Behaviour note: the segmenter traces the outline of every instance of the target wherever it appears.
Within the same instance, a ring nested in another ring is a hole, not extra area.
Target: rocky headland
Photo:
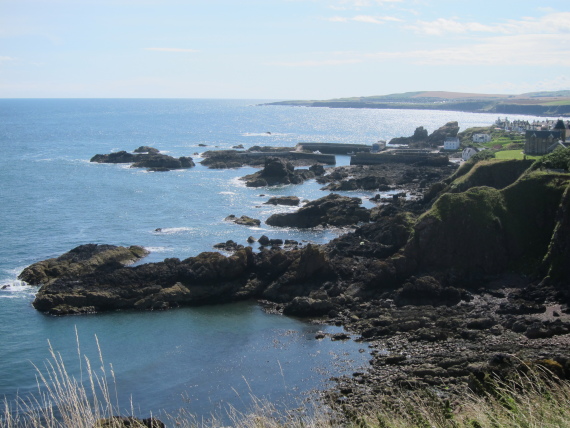
[[[264,246],[256,253],[251,246],[225,242],[228,256],[209,251],[184,260],[173,258],[160,262],[125,267],[133,248],[137,257],[143,255],[139,247],[119,248],[93,245],[77,248],[57,259],[33,264],[22,273],[21,280],[41,286],[33,303],[37,310],[57,315],[125,309],[150,310],[251,299],[261,300],[268,310],[344,326],[371,349],[370,367],[340,380],[331,397],[349,409],[374,403],[378,392],[389,392],[402,387],[429,387],[448,397],[482,385],[488,375],[525,362],[544,365],[566,377],[570,377],[570,286],[570,174],[534,168],[530,161],[491,160],[465,164],[457,170],[446,167],[410,167],[407,182],[417,185],[418,198],[384,200],[371,210],[361,207],[358,199],[332,194],[303,205],[297,212],[271,216],[266,223],[281,227],[303,227],[351,225],[352,230],[324,245]],[[323,176],[323,184],[350,182],[350,186],[393,186],[391,178],[363,180],[353,175],[360,167],[330,171],[338,178]],[[75,269],[65,267],[77,252],[82,254]]]
[[[186,169],[196,166],[192,158],[184,156],[179,158],[175,158],[171,156],[162,154],[157,149],[147,146],[142,146],[134,150],[134,154],[125,151],[121,151],[108,154],[98,154],[92,157],[90,162],[101,163],[131,163],[131,167],[142,168],[146,168],[150,171],[156,172],[169,171],[175,169]]]

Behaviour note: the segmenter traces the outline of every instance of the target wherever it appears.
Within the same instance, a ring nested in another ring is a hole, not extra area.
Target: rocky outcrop
[[[141,146],[134,150],[134,153],[139,153],[158,154],[159,152],[159,150],[155,148],[148,146]]]
[[[97,268],[91,268],[91,258],[81,259],[75,256],[85,250],[79,247],[61,256],[59,260],[75,259],[74,269],[53,269],[53,261],[40,262],[25,270],[24,277],[32,284],[42,284],[33,303],[37,310],[55,315],[76,314],[126,309],[149,310],[165,309],[182,306],[218,303],[261,297],[283,302],[287,302],[299,296],[307,296],[314,289],[318,289],[326,279],[334,276],[326,254],[317,246],[309,245],[305,248],[286,251],[273,247],[254,254],[251,247],[243,247],[231,241],[225,243],[223,250],[233,251],[232,255],[227,257],[215,252],[206,252],[184,260],[173,258],[156,263],[149,263],[131,267],[116,262],[105,264]],[[50,266],[49,277],[39,270],[39,266]]]
[[[75,248],[61,256],[35,263],[24,269],[17,278],[31,285],[48,285],[61,278],[72,278],[88,274],[101,273],[125,265],[132,263],[146,256],[149,252],[142,247],[137,246],[123,247],[110,245],[86,244]]]
[[[435,147],[443,145],[446,138],[451,137],[456,137],[460,129],[457,121],[453,121],[447,123],[430,134],[421,126],[417,128],[412,136],[408,137],[397,137],[390,140],[390,144],[407,145],[410,147],[424,147],[426,146]]]
[[[300,199],[296,196],[278,196],[276,197],[272,197],[264,204],[275,205],[298,206],[300,203]]]
[[[243,215],[239,218],[232,214],[225,218],[225,221],[228,221],[233,222],[237,224],[242,225],[253,227],[258,226],[262,223],[259,219],[255,219],[245,215]]]
[[[370,211],[360,206],[362,202],[360,198],[353,198],[337,195],[339,194],[332,194],[308,203],[297,211],[293,213],[282,213],[274,214],[266,220],[266,224],[273,226],[284,227],[309,228],[320,226],[342,226],[355,225],[361,222],[368,222],[370,218]]]
[[[355,190],[374,190],[382,192],[393,190],[403,191],[417,198],[423,196],[425,190],[449,176],[456,167],[451,165],[433,166],[424,166],[400,163],[383,164],[374,165],[356,165],[337,167],[327,169],[328,173],[316,178],[317,182],[325,185],[322,190],[346,191]]]
[[[132,167],[136,167],[147,168],[152,171],[168,171],[174,169],[184,169],[194,167],[195,165],[191,157],[185,157],[175,158],[168,155],[160,154],[158,150],[147,146],[141,146],[135,150],[135,154],[122,151],[106,154],[98,154],[92,157],[90,162],[101,163],[132,163]]]
[[[435,147],[443,145],[446,139],[447,138],[456,137],[460,129],[457,121],[453,121],[447,123],[433,132],[433,133],[428,136],[427,142],[430,146]]]
[[[136,167],[147,168],[153,171],[166,171],[174,169],[184,169],[194,167],[195,165],[191,157],[185,157],[175,158],[168,155],[154,154],[137,161],[133,163],[132,167]]]
[[[298,151],[293,147],[264,147],[254,146],[245,151],[231,150],[226,150],[208,151],[203,153],[204,159],[201,164],[213,169],[232,168],[236,168],[244,166],[260,167],[264,166],[267,158],[278,158],[297,166],[309,166],[324,164],[328,164],[333,165],[336,160],[334,155],[321,154]],[[319,170],[315,171],[316,176]]]
[[[266,158],[264,168],[260,171],[242,178],[248,187],[261,187],[288,184],[302,184],[305,180],[316,177],[314,173],[308,170],[295,170],[294,165],[279,158]]]
[[[343,180],[339,182],[332,183],[322,188],[322,190],[337,191],[366,190],[387,191],[392,189],[386,177],[367,176],[359,179],[352,178],[347,180]]]
[[[218,253],[208,252],[181,261],[173,258],[157,263],[150,263],[132,267],[115,266],[99,271],[83,274],[61,276],[40,288],[33,303],[34,307],[40,311],[58,315],[65,314],[96,312],[123,309],[163,309],[180,306],[230,301],[234,295],[245,286],[254,263],[251,247],[236,251],[231,257],[226,257]]]

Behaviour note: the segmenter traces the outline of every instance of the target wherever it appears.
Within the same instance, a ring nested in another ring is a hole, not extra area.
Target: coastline
[[[430,110],[475,113],[489,113],[503,115],[526,115],[544,117],[570,117],[570,105],[549,106],[499,103],[485,101],[454,103],[453,102],[437,104],[407,103],[385,103],[347,102],[337,101],[333,102],[321,101],[306,102],[288,101],[277,102],[262,104],[263,105],[276,105],[306,107],[344,108],[361,109],[392,109],[415,110]]]
[[[460,397],[473,387],[473,382],[497,371],[515,370],[520,361],[530,364],[548,360],[561,367],[563,376],[568,376],[570,344],[570,317],[565,296],[557,296],[557,282],[521,271],[511,274],[513,254],[504,256],[505,242],[488,240],[503,233],[492,217],[458,240],[438,243],[438,237],[459,236],[453,220],[436,226],[434,220],[445,199],[476,197],[481,185],[491,186],[483,198],[505,197],[531,187],[542,203],[533,203],[532,207],[541,207],[534,213],[523,213],[524,218],[554,218],[557,211],[559,226],[568,221],[566,214],[560,214],[570,199],[568,174],[534,172],[522,161],[486,161],[463,169],[433,185],[420,199],[406,201],[396,198],[378,208],[371,223],[364,224],[324,245],[310,245],[289,250],[274,246],[255,253],[246,247],[227,257],[214,253],[205,253],[183,261],[169,260],[146,268],[142,265],[134,268],[111,266],[111,271],[70,277],[73,292],[68,291],[64,274],[55,287],[45,286],[42,293],[56,297],[54,314],[94,312],[124,308],[119,300],[119,306],[106,306],[118,298],[93,291],[111,292],[105,285],[107,276],[119,277],[136,272],[137,284],[144,278],[164,277],[169,269],[176,273],[170,285],[142,286],[150,297],[125,297],[126,288],[121,291],[123,301],[131,300],[134,308],[159,310],[185,305],[220,303],[246,299],[264,300],[266,310],[343,326],[360,336],[360,340],[370,348],[373,356],[369,369],[337,380],[337,387],[327,391],[327,396],[348,411],[375,405],[375,396],[402,387],[417,389],[434,388],[449,397]],[[502,178],[493,190],[493,177],[504,176],[514,167],[518,171],[507,184]],[[555,223],[551,221],[544,235],[548,239],[541,246],[545,252]],[[541,183],[558,183],[549,197]],[[81,297],[77,294],[81,281],[88,285],[89,292]],[[68,309],[65,302],[79,302],[87,299],[79,309]],[[459,205],[468,210],[489,209],[463,203]],[[516,217],[514,211],[502,213],[500,208],[496,216]],[[410,183],[417,181],[417,172],[407,175]],[[449,187],[436,197],[433,188]],[[458,181],[464,182],[461,192],[454,191]],[[363,169],[356,167],[339,167],[336,171]],[[50,306],[34,303],[38,310],[47,310]],[[523,255],[532,249],[523,247],[517,249]],[[474,221],[481,221],[472,211]],[[453,209],[445,215],[455,216]],[[402,177],[406,168],[400,167]],[[365,176],[375,169],[370,167]],[[470,248],[466,250],[463,238]]]

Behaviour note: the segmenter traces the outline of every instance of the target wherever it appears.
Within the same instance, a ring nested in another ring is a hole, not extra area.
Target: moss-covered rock
[[[507,268],[530,273],[534,270],[547,252],[551,237],[556,223],[555,218],[564,191],[570,178],[567,174],[534,172],[525,174],[514,183],[501,190],[490,187],[473,187],[462,193],[444,193],[434,204],[430,210],[420,217],[404,252],[406,257],[414,259],[421,270],[447,270],[452,269],[464,274],[480,273],[485,274],[501,273]],[[490,172],[496,167],[504,166],[507,175],[511,168],[516,172],[518,165],[509,163],[501,163],[487,169],[488,173],[479,173],[479,178],[499,182],[498,171]],[[472,179],[465,178],[462,182],[477,181],[475,173]]]

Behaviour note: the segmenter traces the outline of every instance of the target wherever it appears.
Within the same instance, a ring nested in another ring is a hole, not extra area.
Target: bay
[[[18,273],[30,263],[56,256],[84,243],[146,246],[152,252],[143,262],[173,257],[184,258],[212,250],[213,245],[231,239],[243,245],[249,235],[324,243],[343,231],[322,229],[305,231],[271,228],[262,223],[269,215],[293,208],[262,205],[272,195],[295,195],[303,199],[314,199],[326,195],[313,180],[301,185],[262,189],[246,188],[238,178],[256,171],[252,168],[209,170],[198,163],[204,150],[228,149],[241,143],[246,148],[256,145],[291,146],[303,141],[373,144],[376,140],[411,135],[418,125],[431,132],[451,120],[457,120],[462,128],[490,125],[496,115],[435,111],[342,109],[260,106],[265,100],[1,99],[0,106],[0,285],[10,285],[0,292],[0,395],[10,400],[35,390],[35,375],[32,363],[41,366],[48,356],[48,342],[68,360],[70,372],[80,377],[76,338],[77,331],[82,352],[94,360],[98,359],[97,336],[106,364],[113,364],[120,401],[127,412],[131,398],[141,416],[162,411],[174,412],[185,406],[201,416],[217,411],[229,403],[243,409],[251,403],[250,394],[290,405],[313,389],[324,387],[329,376],[352,372],[370,358],[363,344],[314,339],[316,331],[339,332],[338,327],[316,326],[300,320],[264,313],[257,305],[249,303],[158,312],[122,312],[75,317],[50,317],[36,312],[31,305],[35,290],[16,280]],[[131,151],[142,145],[149,145],[173,156],[193,156],[198,166],[188,170],[152,173],[122,165],[90,164],[92,155],[121,150]],[[251,216],[262,220],[261,227],[248,228],[223,221],[230,214]],[[375,193],[345,192],[366,199]],[[338,164],[348,163],[347,157],[337,157]]]

